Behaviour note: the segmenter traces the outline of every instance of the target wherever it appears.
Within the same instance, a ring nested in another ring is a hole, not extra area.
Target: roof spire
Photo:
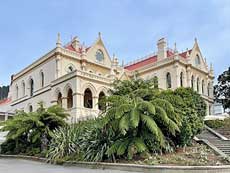
[[[195,40],[194,38],[196,45],[197,43],[197,38],[195,36]]]
[[[213,65],[214,64],[210,63],[210,72],[213,76],[214,72]]]
[[[124,67],[124,58],[122,61],[122,67]]]
[[[101,40],[101,32],[98,32],[98,36]]]
[[[174,53],[177,53],[177,46],[175,41],[174,46]]]
[[[57,47],[61,47],[61,42],[60,33],[58,33],[56,45]]]

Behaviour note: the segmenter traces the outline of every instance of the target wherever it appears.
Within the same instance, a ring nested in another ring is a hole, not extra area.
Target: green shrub
[[[204,101],[201,96],[190,88],[179,88],[174,91],[168,90],[160,92],[157,96],[158,97],[168,100],[173,106],[175,110],[175,111],[182,119],[182,125],[180,128],[180,133],[177,133],[177,134],[176,138],[171,137],[173,141],[178,145],[182,146],[191,144],[193,137],[201,132],[204,126],[204,118],[206,114],[206,105]]]
[[[64,109],[56,105],[50,107],[46,109],[44,108],[41,102],[37,111],[28,113],[21,111],[17,112],[17,113],[13,118],[1,123],[0,124],[2,127],[1,131],[7,131],[6,140],[3,145],[4,150],[3,148],[2,152],[16,154],[23,153],[31,155],[40,153],[47,149],[47,146],[52,134],[53,130],[58,127],[66,125],[65,119],[69,116],[65,113]]]
[[[221,128],[230,129],[230,118],[227,118],[223,120],[207,120],[206,119],[205,124],[211,128],[218,129],[216,128]]]

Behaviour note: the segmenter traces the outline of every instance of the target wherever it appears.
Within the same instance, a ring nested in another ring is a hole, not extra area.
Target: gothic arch
[[[109,95],[108,94],[108,89],[106,87],[102,86],[103,87],[99,87],[97,90],[97,94],[95,95],[99,96],[100,92],[104,92],[105,96]]]
[[[64,96],[67,97],[68,93],[68,90],[71,89],[72,89],[73,93],[74,91],[74,90],[71,84],[69,83],[67,83],[64,88],[63,91]]]
[[[96,96],[97,92],[96,88],[90,83],[87,83],[82,86],[82,90],[81,92],[83,95],[85,91],[88,87],[90,89],[93,95],[93,97]]]

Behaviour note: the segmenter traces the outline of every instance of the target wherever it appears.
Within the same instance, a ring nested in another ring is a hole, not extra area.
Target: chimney
[[[77,51],[80,47],[80,42],[78,37],[76,37],[78,36],[74,37],[72,43],[72,45]]]
[[[158,60],[160,60],[166,58],[167,58],[167,44],[165,38],[160,38],[162,39],[158,40],[157,45],[158,50],[157,51],[157,56]]]

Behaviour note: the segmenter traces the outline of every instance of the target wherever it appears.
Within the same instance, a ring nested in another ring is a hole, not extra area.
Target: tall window
[[[104,92],[100,92],[98,100],[98,106],[99,110],[105,110],[105,102],[104,104],[103,99],[105,96]]]
[[[72,108],[73,106],[73,93],[72,89],[69,89],[67,95],[67,108]]]
[[[84,107],[87,108],[93,108],[93,102],[92,93],[90,89],[88,88],[87,88],[84,93]]]
[[[25,86],[25,82],[23,80],[22,85],[22,95],[25,96],[25,90],[26,90]]]
[[[44,87],[44,73],[42,71],[40,75],[41,75],[41,87]]]
[[[198,65],[200,64],[200,58],[198,54],[195,59],[195,64]]]
[[[194,76],[192,74],[191,81],[191,88],[194,89]]]
[[[210,83],[208,83],[207,88],[207,93],[209,97],[210,95]]]
[[[62,95],[60,91],[58,94],[57,103],[59,106],[62,106]]]
[[[19,97],[19,90],[17,84],[15,89],[16,91],[15,90],[16,93],[16,99],[20,98]]]
[[[172,87],[171,82],[171,76],[169,72],[166,74],[166,84],[167,88],[171,88]]]
[[[202,80],[202,94],[204,94],[204,80]]]
[[[180,75],[180,86],[183,87],[183,72],[181,72]]]
[[[33,112],[33,108],[31,104],[29,107],[29,112]]]
[[[30,79],[30,96],[33,96],[34,88],[34,83],[33,79]]]
[[[154,84],[154,88],[158,88],[158,77],[156,76],[154,76],[153,80]]]
[[[199,94],[200,81],[198,76],[197,81],[197,91]]]

